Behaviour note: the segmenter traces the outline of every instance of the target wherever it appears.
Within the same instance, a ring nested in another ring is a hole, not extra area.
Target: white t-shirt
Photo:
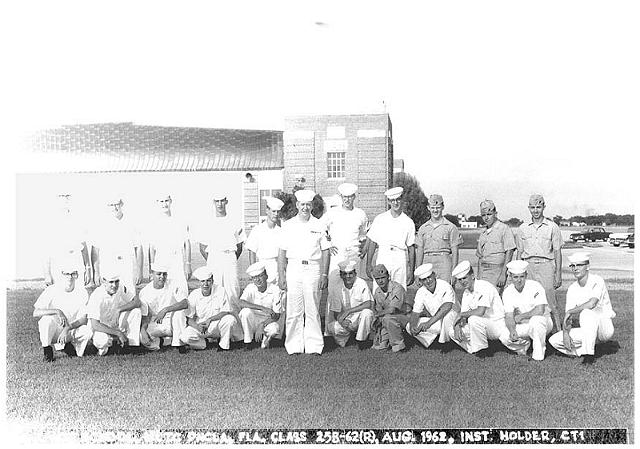
[[[105,325],[112,327],[118,327],[119,312],[116,309],[128,303],[134,298],[135,294],[121,285],[118,291],[113,295],[109,295],[106,290],[105,286],[101,285],[91,294],[88,305],[87,314],[88,318],[96,319]]]
[[[415,223],[406,214],[402,213],[397,217],[393,217],[390,210],[378,215],[374,220],[367,234],[368,237],[379,246],[381,250],[386,250],[392,247],[404,250],[415,243]]]
[[[134,248],[141,245],[141,240],[138,231],[133,225],[127,216],[125,215],[120,219],[113,217],[109,217],[100,223],[96,232],[93,243],[99,250],[99,257],[102,262],[109,260],[116,260],[120,258],[130,258],[134,256]]]
[[[34,304],[35,309],[60,309],[71,323],[87,313],[88,294],[86,289],[76,283],[74,290],[70,292],[66,292],[63,285],[58,284],[50,285],[44,290]]]
[[[327,210],[326,221],[332,245],[343,250],[350,249],[358,251],[361,237],[366,234],[366,228],[368,220],[365,212],[361,209],[355,207],[351,210],[344,209],[343,207],[335,207]]]
[[[203,296],[201,288],[192,291],[189,295],[188,299],[189,307],[187,315],[189,318],[193,318],[197,316],[198,323],[201,323],[221,312],[230,312],[232,311],[228,296],[224,288],[218,285],[213,285],[211,293],[209,296]]]
[[[159,311],[178,302],[187,297],[186,292],[178,285],[167,282],[162,289],[155,289],[151,281],[139,292],[139,297],[143,305],[141,314],[155,317]]]
[[[605,317],[612,318],[616,316],[615,312],[613,311],[607,288],[602,277],[589,273],[585,286],[581,287],[577,280],[567,290],[565,311],[569,310],[585,303],[594,297],[598,298],[598,302],[592,310],[597,313],[601,314]]]
[[[259,291],[255,284],[251,283],[246,287],[241,296],[240,299],[263,307],[269,308],[277,313],[282,313],[284,310],[284,305],[281,299],[281,291],[275,284],[268,284],[266,289],[263,293]]]
[[[334,312],[338,312],[358,306],[368,301],[373,301],[373,297],[366,282],[362,278],[357,278],[350,290],[346,288],[341,279],[341,289],[329,299],[330,303],[330,310]]]
[[[246,243],[246,248],[256,253],[257,259],[262,260],[274,258],[278,256],[282,228],[276,224],[273,228],[269,228],[267,222],[264,221],[252,229]]]
[[[519,309],[520,313],[525,313],[529,312],[539,305],[544,305],[544,316],[550,316],[546,294],[543,286],[537,281],[526,279],[522,292],[518,292],[514,285],[512,284],[505,288],[502,297],[505,313],[513,313],[515,308]]]
[[[303,222],[298,215],[283,223],[282,228],[280,248],[287,252],[286,256],[288,259],[321,260],[321,250],[329,249],[330,245],[326,236],[326,228],[321,221],[316,218],[311,216],[307,222]]]
[[[426,287],[422,286],[417,290],[414,301],[413,312],[418,314],[426,310],[431,316],[434,316],[443,304],[448,302],[453,304],[455,301],[455,294],[453,289],[450,284],[443,280],[437,278],[435,290],[432,294]]]
[[[210,217],[201,228],[197,240],[201,243],[207,245],[207,253],[228,251],[229,252],[236,251],[237,244],[245,242],[246,236],[243,227],[239,222],[227,215],[223,217]]]
[[[150,229],[148,235],[149,244],[154,246],[156,251],[155,260],[169,260],[178,255],[181,257],[184,246],[184,242],[189,238],[187,225],[180,219],[174,216],[167,216],[162,214],[149,225]]]
[[[490,283],[484,280],[476,279],[474,283],[474,292],[471,292],[467,289],[463,292],[461,304],[461,312],[467,312],[475,309],[479,307],[487,307],[483,317],[492,320],[504,319],[504,309],[502,301],[496,288]]]

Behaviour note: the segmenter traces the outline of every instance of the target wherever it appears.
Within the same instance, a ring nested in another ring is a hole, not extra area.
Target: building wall
[[[317,116],[299,116],[285,118],[284,147],[284,187],[286,191],[291,191],[294,185],[294,175],[300,174],[306,178],[306,187],[312,189],[324,197],[337,193],[337,186],[344,182],[352,182],[358,185],[359,191],[357,206],[363,209],[371,220],[376,215],[386,210],[386,202],[383,192],[392,186],[393,166],[393,149],[391,124],[388,114],[367,115]],[[328,178],[327,152],[345,152],[345,176],[338,178]]]

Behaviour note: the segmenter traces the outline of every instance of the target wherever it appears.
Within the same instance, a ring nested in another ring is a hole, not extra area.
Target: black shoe
[[[591,365],[595,363],[595,356],[593,355],[584,355],[581,364],[584,365]]]
[[[493,355],[489,352],[488,348],[475,352],[474,354],[477,358],[482,359],[492,356]]]
[[[219,346],[217,348],[217,352],[227,352],[231,349],[225,349]]]
[[[253,348],[254,347],[252,342],[250,343],[246,343],[246,341],[243,345],[243,350],[246,352],[251,351]]]
[[[70,357],[76,357],[77,355],[75,347],[70,343],[66,343],[64,348],[63,351],[64,352]]]
[[[53,362],[54,358],[53,352],[53,348],[50,346],[45,346],[47,347],[43,347],[43,352],[44,356],[43,357],[43,361],[48,362]]]
[[[359,350],[364,350],[368,349],[369,346],[367,341],[357,341],[357,346]]]
[[[187,352],[187,346],[179,346],[178,348],[178,352],[181,354],[186,354]]]
[[[120,344],[119,342],[114,342],[111,347],[113,355],[121,355],[124,353],[124,349]]]

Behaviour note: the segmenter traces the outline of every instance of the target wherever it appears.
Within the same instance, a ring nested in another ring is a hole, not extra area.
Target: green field
[[[54,363],[44,364],[35,321],[31,316],[32,306],[41,290],[7,291],[7,413],[9,422],[53,433],[71,429],[127,429],[338,428],[593,427],[628,428],[633,436],[633,279],[608,279],[612,303],[616,312],[614,341],[598,346],[596,364],[583,367],[579,360],[567,358],[549,348],[545,362],[532,362],[497,347],[493,356],[482,359],[466,354],[454,345],[438,346],[426,350],[414,344],[406,353],[359,351],[355,345],[340,350],[328,346],[321,357],[287,355],[282,345],[269,350],[217,352],[213,349],[181,355],[175,350],[101,357],[91,355],[77,359],[58,352]]]

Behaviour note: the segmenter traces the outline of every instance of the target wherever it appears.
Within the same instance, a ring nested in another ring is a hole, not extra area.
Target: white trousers
[[[498,340],[503,336],[505,331],[508,333],[504,319],[492,320],[482,317],[474,316],[470,316],[466,325],[462,327],[463,339],[459,340],[455,338],[455,334],[452,326],[450,333],[450,338],[466,351],[469,353],[474,353],[486,348],[488,348],[488,340]]]
[[[351,322],[351,326],[345,328],[338,322],[334,320],[329,328],[329,332],[334,338],[337,344],[343,348],[346,344],[351,334],[355,332],[355,337],[357,341],[366,341],[368,338],[370,333],[373,320],[373,311],[370,309],[365,309],[358,312],[353,313],[347,316],[347,319]]]
[[[406,251],[400,250],[395,250],[379,248],[376,263],[379,264],[383,264],[387,269],[390,275],[390,279],[402,285],[405,291],[407,287],[406,282],[407,271],[406,273],[407,265],[407,255]]]
[[[518,335],[524,341],[518,342],[511,342],[508,331],[500,337],[501,342],[509,349],[521,355],[525,355],[530,345],[533,345],[532,359],[540,361],[544,360],[546,349],[546,337],[551,332],[553,325],[552,318],[543,316],[533,316],[527,322],[516,324],[516,331]]]
[[[215,282],[223,287],[229,296],[229,300],[235,311],[239,310],[237,303],[240,293],[240,289],[237,271],[237,261],[235,252],[227,252],[217,251],[208,253],[207,262],[207,266],[212,270]]]
[[[118,322],[118,328],[126,335],[130,346],[140,346],[140,330],[142,314],[140,308],[136,308],[120,314]],[[108,348],[112,345],[114,337],[111,335],[98,331],[93,331],[93,344],[98,350],[98,354],[102,356],[107,354]]]
[[[170,255],[166,261],[168,265],[167,282],[179,286],[187,295],[189,291],[188,288],[187,280],[184,273],[184,264],[182,252],[176,253]],[[158,260],[158,256],[156,253],[156,260]]]
[[[256,331],[262,322],[269,318],[269,314],[254,309],[244,308],[240,311],[239,316],[243,332],[245,343],[251,343]],[[280,336],[281,330],[280,324],[277,322],[273,322],[264,327],[264,335],[269,339]]]
[[[573,349],[569,349],[564,346],[563,339],[563,332],[559,331],[550,337],[549,340],[553,347],[564,354],[576,356],[589,355],[594,355],[596,342],[602,342],[610,340],[613,336],[614,330],[613,324],[611,318],[604,317],[590,309],[580,312],[579,319],[580,327],[571,329],[569,333],[573,343]]]
[[[235,316],[231,315],[225,315],[220,320],[212,321],[204,334],[191,326],[187,326],[180,335],[179,339],[182,344],[186,344],[195,349],[206,349],[206,338],[212,338],[219,341],[219,346],[223,349],[229,349],[231,341],[238,341],[242,340],[242,330]]]
[[[286,271],[287,294],[286,315],[286,329],[285,348],[289,354],[300,353],[322,353],[324,342],[321,327],[319,308],[320,295],[318,289],[320,274],[319,262],[309,261],[309,264],[302,264],[300,260],[289,259]]]
[[[183,310],[167,313],[160,324],[155,322],[155,317],[152,317],[147,327],[147,332],[150,338],[148,341],[145,337],[141,336],[141,343],[150,350],[160,350],[160,339],[166,337],[170,337],[171,341],[171,346],[177,347],[183,345],[180,341],[180,336],[186,326],[186,317]]]
[[[60,324],[56,316],[51,315],[47,315],[40,318],[38,322],[39,336],[42,347],[51,346],[53,345],[56,350],[63,350],[65,345],[56,342],[63,328]],[[70,343],[74,346],[79,357],[83,356],[88,343],[91,339],[93,333],[91,329],[88,325],[82,325],[75,329],[69,331]]]
[[[453,330],[453,325],[458,315],[459,314],[453,309],[447,313],[442,320],[438,320],[425,331],[423,331],[414,336],[426,349],[439,337],[438,341],[441,343],[445,343],[450,341]],[[423,317],[419,319],[418,324],[426,323],[429,319],[428,317]],[[407,332],[410,332],[410,324],[407,324],[406,328]]]

